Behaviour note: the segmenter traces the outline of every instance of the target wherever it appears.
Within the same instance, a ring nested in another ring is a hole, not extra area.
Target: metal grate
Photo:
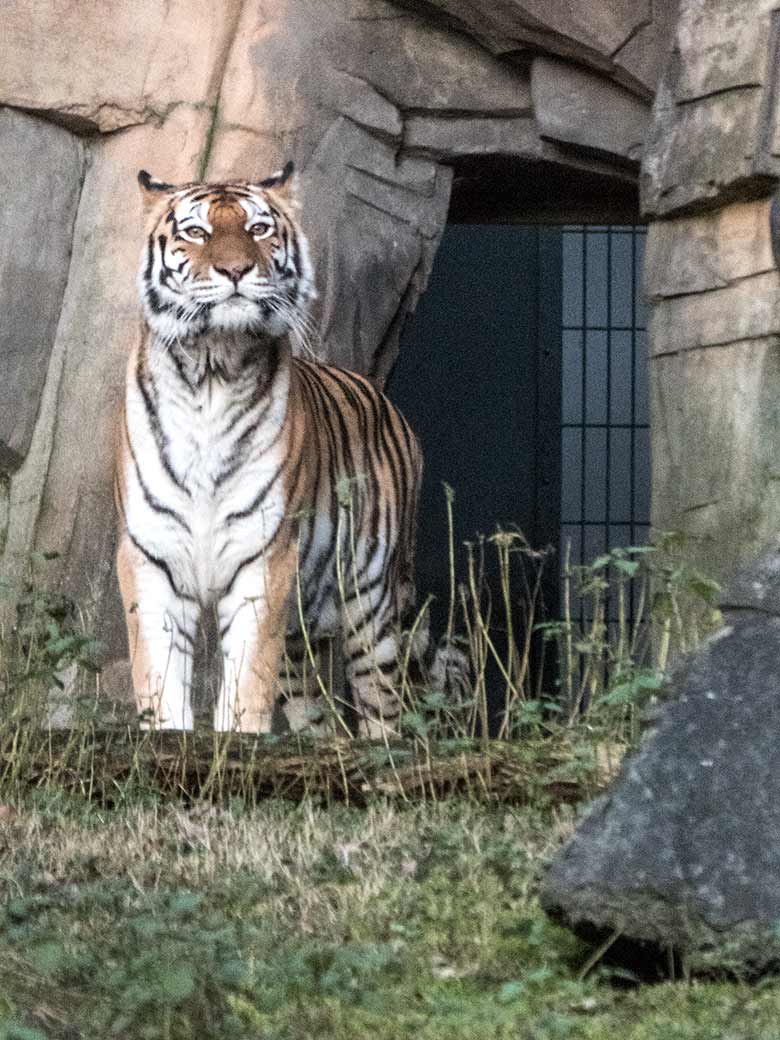
[[[650,518],[650,465],[645,310],[641,290],[645,229],[638,226],[565,226],[562,233],[562,306],[561,545],[571,544],[571,563],[587,563],[611,548],[642,544],[647,541]]]

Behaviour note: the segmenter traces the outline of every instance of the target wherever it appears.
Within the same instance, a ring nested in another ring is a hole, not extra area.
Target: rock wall
[[[598,0],[584,3],[445,0],[390,3],[385,0],[142,0],[95,0],[74,6],[69,0],[13,0],[4,7],[0,57],[0,173],[4,202],[0,228],[4,315],[0,333],[0,521],[9,516],[0,571],[17,574],[32,549],[57,552],[50,578],[83,605],[114,660],[126,653],[113,568],[112,448],[127,351],[140,331],[134,282],[141,230],[135,176],[140,166],[167,180],[264,176],[292,157],[301,172],[303,223],[311,237],[320,293],[316,311],[321,354],[383,379],[394,362],[402,323],[425,286],[451,200],[466,182],[487,213],[503,189],[514,215],[532,198],[540,206],[556,171],[587,179],[608,196],[632,197],[673,2]],[[501,185],[490,179],[491,163],[501,164]],[[576,193],[567,181],[566,201],[576,209]],[[549,196],[546,211],[558,208],[559,198]]]
[[[709,573],[723,578],[778,536],[780,517],[780,279],[773,263],[768,202],[780,176],[780,5],[774,0],[682,0],[671,58],[659,86],[641,181],[643,211],[652,220],[648,235],[645,284],[650,303],[651,421],[653,460],[653,523],[657,528],[681,530],[690,536],[690,549]]]

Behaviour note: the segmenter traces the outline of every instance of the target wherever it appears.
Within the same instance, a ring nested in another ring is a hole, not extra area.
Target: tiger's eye
[[[200,227],[194,226],[183,230],[185,230],[186,234],[197,241],[205,241],[207,237],[206,230]]]
[[[274,228],[273,224],[260,223],[256,223],[249,228],[249,233],[256,238],[266,238],[272,233]]]

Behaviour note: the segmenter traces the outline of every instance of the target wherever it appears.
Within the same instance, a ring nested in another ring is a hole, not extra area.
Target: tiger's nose
[[[236,264],[230,264],[224,267],[214,267],[217,272],[229,278],[237,286],[242,277],[252,270],[253,264],[246,265]]]

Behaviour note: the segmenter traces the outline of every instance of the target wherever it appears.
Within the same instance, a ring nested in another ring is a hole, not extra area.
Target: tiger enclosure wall
[[[136,173],[140,166],[171,182],[223,177],[262,178],[292,158],[300,171],[303,225],[311,240],[319,290],[315,313],[323,356],[383,381],[396,358],[401,327],[424,289],[453,198],[502,219],[623,219],[626,195],[634,197],[659,74],[664,69],[677,6],[673,0],[512,0],[220,0],[86,0],[12,0],[4,5],[0,58],[0,293],[0,544],[2,577],[18,582],[32,551],[53,553],[46,579],[80,604],[92,629],[108,646],[103,688],[111,695],[127,696],[126,646],[113,566],[115,520],[111,493],[114,437],[128,351],[140,331],[135,279],[141,239]],[[664,218],[680,207],[663,185],[670,162],[660,137],[672,117],[659,108],[645,180],[647,210]],[[658,300],[673,293],[671,283],[650,282]],[[748,94],[734,81],[734,104],[747,105]],[[658,390],[656,413],[676,409]],[[734,381],[723,377],[717,393],[727,397]],[[682,123],[675,154],[683,155],[686,130]],[[717,285],[730,273],[719,268],[709,275]],[[658,501],[665,504],[672,491],[661,486]],[[655,237],[656,255],[671,237]],[[665,319],[655,318],[658,344]],[[749,174],[757,184],[764,166]]]
[[[779,536],[780,519],[780,279],[773,260],[769,224],[770,201],[780,176],[780,4],[775,0],[682,0],[672,51],[657,96],[652,130],[645,150],[641,188],[643,212],[650,221],[645,266],[649,313],[651,432],[654,464],[652,521],[658,529],[683,531],[688,537],[687,553],[715,578],[727,577]]]

